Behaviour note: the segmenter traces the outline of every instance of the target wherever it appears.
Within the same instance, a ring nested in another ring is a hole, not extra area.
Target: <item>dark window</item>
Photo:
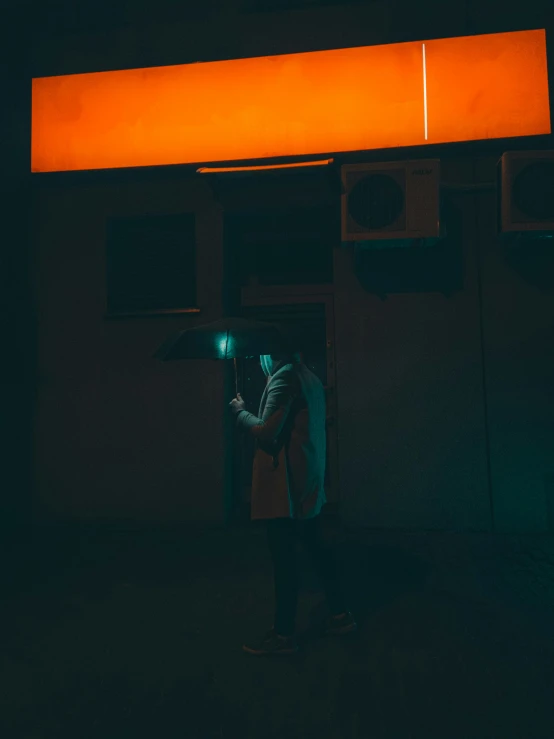
[[[263,285],[322,284],[333,282],[333,247],[340,243],[340,209],[319,206],[236,213],[226,217],[226,235],[229,264],[229,277],[237,285],[246,285],[256,283]]]
[[[151,312],[192,308],[196,306],[196,280],[195,219],[194,214],[176,214],[171,215],[113,218],[107,222],[107,288],[108,314]]]

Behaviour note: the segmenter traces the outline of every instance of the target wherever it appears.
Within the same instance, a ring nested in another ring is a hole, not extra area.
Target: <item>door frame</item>
[[[325,320],[327,359],[327,385],[325,389],[327,401],[327,440],[329,471],[329,488],[327,492],[327,503],[322,513],[334,515],[338,513],[340,498],[339,463],[336,373],[335,340],[334,295],[333,285],[297,285],[295,286],[250,286],[241,288],[241,307],[248,307],[295,304],[323,304],[325,308]]]

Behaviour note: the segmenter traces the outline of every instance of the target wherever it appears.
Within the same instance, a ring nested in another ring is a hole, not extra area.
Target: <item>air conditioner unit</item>
[[[342,203],[342,242],[379,241],[385,246],[396,244],[409,245],[416,240],[439,239],[442,235],[440,213],[440,160],[436,159],[345,165],[340,169],[343,188]]]
[[[522,236],[539,238],[554,236],[554,151],[510,151],[503,154],[497,165],[498,202],[498,231],[504,237]]]

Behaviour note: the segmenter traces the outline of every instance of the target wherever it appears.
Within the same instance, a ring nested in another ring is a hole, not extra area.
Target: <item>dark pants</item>
[[[320,515],[312,519],[296,520],[287,518],[269,519],[267,523],[268,540],[274,568],[275,598],[275,615],[274,628],[277,633],[286,636],[294,634],[298,597],[298,576],[296,556],[297,538],[301,539],[303,546],[310,554],[322,581],[331,615],[337,615],[347,611],[336,561],[330,546],[325,543],[322,533]]]

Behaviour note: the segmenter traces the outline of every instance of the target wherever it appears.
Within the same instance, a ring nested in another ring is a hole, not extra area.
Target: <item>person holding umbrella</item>
[[[328,635],[353,632],[357,627],[351,613],[347,611],[335,560],[323,540],[320,527],[320,512],[326,501],[324,486],[326,454],[326,406],[324,389],[320,381],[292,350],[292,341],[278,325],[236,317],[229,317],[174,333],[155,352],[154,357],[162,361],[197,360],[234,360],[236,396],[230,404],[238,429],[256,439],[251,498],[251,519],[266,519],[269,545],[274,565],[275,599],[275,624],[260,643],[242,647],[250,654],[293,654],[299,650],[294,634],[298,594],[296,563],[296,536],[300,537],[313,556],[324,583],[330,614],[325,630]],[[257,417],[247,411],[238,391],[237,358],[258,356],[267,380]]]
[[[312,556],[322,579],[330,612],[325,628],[325,634],[341,634],[355,631],[357,626],[352,615],[347,609],[336,562],[332,553],[323,540],[321,529],[320,513],[326,501],[324,485],[326,457],[326,403],[323,385],[302,361],[299,354],[287,351],[277,354],[260,355],[260,363],[267,380],[257,416],[246,411],[244,401],[239,393],[229,404],[239,431],[252,435],[256,442],[252,479],[251,520],[266,520],[268,541],[274,569],[275,611],[274,625],[258,643],[242,645],[245,652],[256,655],[291,654],[298,652],[298,644],[294,634],[298,597],[298,577],[296,563],[296,541],[297,535]]]

